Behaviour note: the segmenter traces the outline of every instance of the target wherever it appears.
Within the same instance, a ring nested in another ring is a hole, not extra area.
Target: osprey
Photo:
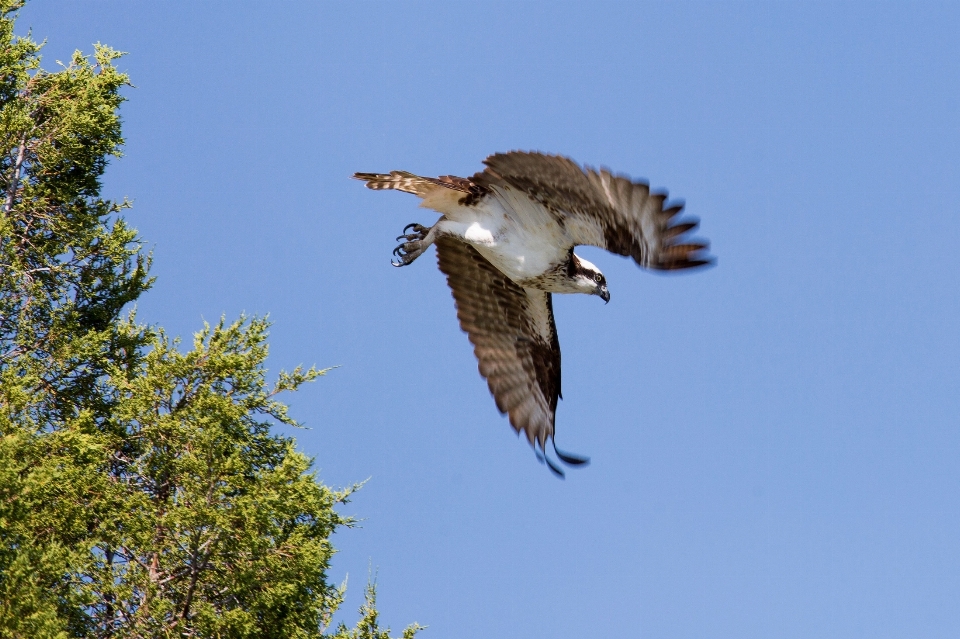
[[[514,430],[523,432],[540,459],[562,478],[563,472],[545,453],[550,440],[559,459],[568,465],[583,465],[588,459],[557,450],[554,440],[556,406],[561,394],[560,350],[552,307],[552,293],[582,293],[596,295],[608,303],[610,295],[605,277],[593,264],[573,253],[576,245],[593,245],[633,259],[641,267],[663,271],[695,268],[713,262],[704,253],[709,244],[682,239],[699,223],[695,220],[676,221],[683,204],[665,205],[666,193],[651,193],[648,184],[602,169],[582,168],[568,157],[518,151],[493,155],[484,160],[486,168],[469,179],[454,176],[424,177],[398,170],[388,174],[360,173],[353,175],[373,190],[393,189],[417,195],[424,206],[443,214],[431,228],[410,223],[397,238],[394,267],[412,264],[432,244],[436,244],[440,270],[445,274],[455,300],[459,322],[474,347],[481,375],[485,378],[500,412],[508,414]]]

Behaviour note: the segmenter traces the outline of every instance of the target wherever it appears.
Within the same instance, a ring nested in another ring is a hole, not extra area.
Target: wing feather
[[[582,168],[569,158],[532,152],[513,152],[491,155],[484,162],[487,168],[470,179],[473,183],[490,188],[509,187],[521,190],[556,216],[576,244],[594,245],[621,255],[632,257],[640,266],[660,270],[686,269],[711,263],[712,259],[705,255],[706,243],[687,242],[680,237],[697,226],[698,221],[689,219],[674,224],[673,220],[682,211],[682,204],[672,204],[665,209],[666,193],[650,193],[649,185],[603,169]]]
[[[486,380],[500,412],[508,415],[513,429],[524,432],[529,442],[542,448],[554,434],[555,413],[560,392],[560,351],[553,314],[551,294],[540,290],[522,288],[505,276],[470,245],[450,237],[441,237],[436,243],[440,270],[446,275],[456,303],[458,319],[474,347],[480,373]]]

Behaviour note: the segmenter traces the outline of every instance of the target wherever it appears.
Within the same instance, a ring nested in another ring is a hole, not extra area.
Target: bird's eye
[[[600,283],[603,279],[603,275],[599,273],[597,273],[595,277],[596,282]]]

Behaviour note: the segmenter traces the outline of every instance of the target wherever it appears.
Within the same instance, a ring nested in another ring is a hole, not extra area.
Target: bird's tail
[[[405,171],[392,171],[388,174],[367,173],[357,172],[352,177],[366,182],[366,187],[375,190],[397,190],[417,195],[423,199],[438,189],[449,192],[451,190],[474,195],[480,195],[479,188],[469,180],[454,176],[441,176],[437,178],[424,177]]]
[[[353,178],[365,181],[367,188],[375,190],[383,190],[392,189],[414,194],[422,197],[437,186],[434,180],[403,171],[393,171],[389,174],[363,173],[354,173]]]

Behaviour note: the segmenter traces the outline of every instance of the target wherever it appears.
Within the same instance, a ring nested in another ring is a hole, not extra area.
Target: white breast
[[[457,223],[457,234],[472,245],[495,266],[513,280],[517,281],[539,276],[566,258],[572,243],[554,217],[546,209],[515,190],[496,188],[493,195],[485,198],[475,206],[469,207],[458,206],[445,214],[449,220]]]

